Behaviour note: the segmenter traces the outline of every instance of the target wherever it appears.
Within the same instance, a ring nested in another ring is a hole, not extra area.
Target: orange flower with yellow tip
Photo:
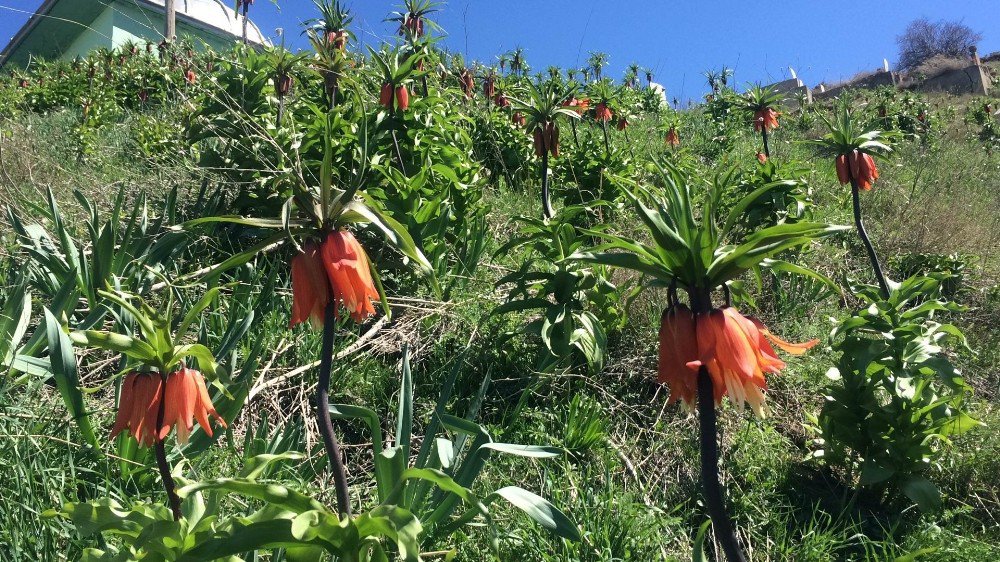
[[[166,384],[163,423],[161,430],[161,440],[172,425],[176,428],[178,441],[182,444],[187,444],[195,419],[209,437],[213,436],[209,417],[213,418],[223,427],[227,427],[225,421],[217,412],[210,398],[204,378],[199,371],[183,367],[168,377]]]
[[[379,300],[380,296],[373,280],[369,259],[364,249],[353,235],[347,230],[337,230],[328,235],[321,248],[321,259],[330,284],[331,296],[335,305],[343,305],[357,323],[376,313],[372,301]]]
[[[844,154],[838,155],[835,161],[838,180],[842,185],[850,182],[852,178],[856,180],[860,189],[866,191],[870,190],[875,180],[880,176],[874,160],[870,154],[862,153],[857,150],[853,150],[848,154]]]
[[[735,308],[725,307],[694,316],[684,305],[678,305],[664,313],[660,326],[659,381],[671,385],[670,403],[682,400],[687,407],[693,408],[697,391],[697,378],[699,369],[704,366],[713,380],[714,398],[718,404],[726,394],[740,409],[747,402],[759,417],[765,416],[763,391],[766,387],[765,373],[777,374],[786,366],[774,350],[772,344],[793,355],[800,355],[819,342],[815,340],[800,344],[790,343],[775,336],[758,320],[744,317]]]
[[[291,259],[293,303],[290,326],[309,321],[314,328],[320,328],[324,325],[326,305],[332,301],[336,307],[335,314],[342,305],[356,322],[361,322],[376,312],[371,301],[380,299],[371,271],[368,256],[353,234],[345,230],[337,230],[329,234],[321,246],[311,241],[304,244],[302,251]]]
[[[864,153],[854,150],[848,157],[848,163],[850,167],[851,173],[858,183],[859,188],[863,190],[870,190],[874,181],[878,179],[879,174],[873,158],[870,154]]]
[[[116,419],[110,437],[113,438],[126,429],[136,440],[141,446],[149,447],[162,438],[156,428],[162,394],[162,376],[158,373],[145,373],[133,372],[126,376],[121,388],[121,392]]]

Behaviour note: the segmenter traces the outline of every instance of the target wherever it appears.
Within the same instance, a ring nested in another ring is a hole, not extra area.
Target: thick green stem
[[[873,245],[869,238],[863,222],[860,204],[859,189],[857,178],[851,177],[853,210],[856,227],[868,254],[869,259],[884,299],[888,299],[890,295],[888,284],[878,257]]]
[[[155,455],[159,472],[167,495],[169,504],[174,520],[177,521],[181,518],[180,499],[176,493],[176,485],[173,479],[166,456],[164,442],[157,434],[154,446]],[[167,375],[161,373],[161,392],[159,405],[155,430],[159,431],[163,424],[165,408]]]
[[[339,444],[335,434],[329,409],[329,389],[335,331],[335,303],[331,302],[326,306],[323,333],[321,359],[316,397],[316,405],[318,413],[318,424],[329,459],[334,481],[337,500],[338,513],[343,517],[351,517],[349,490],[346,473]]]
[[[553,218],[553,211],[551,205],[548,172],[548,150],[546,149],[542,153],[541,172],[542,195],[543,211],[543,215],[546,220]]]
[[[766,126],[762,126],[761,130],[762,134],[764,155],[770,158],[770,155],[768,139],[768,135]]]
[[[606,158],[610,155],[610,150],[609,137],[607,127],[607,121],[602,119],[602,126],[603,132],[606,151]]]
[[[698,402],[700,433],[701,475],[706,506],[713,524],[715,537],[722,548],[729,562],[745,562],[746,559],[741,549],[731,520],[725,508],[724,492],[719,477],[719,454],[717,438],[717,420],[714,393],[714,384],[706,366],[700,366],[698,373]],[[712,307],[710,291],[690,291],[692,310],[698,315],[710,313]]]
[[[394,147],[398,161],[401,173],[406,177],[407,173],[402,154],[400,144],[398,140],[396,129],[391,132]]]
[[[716,416],[713,382],[706,367],[702,366],[698,374],[698,404],[700,428],[701,472],[705,502],[713,524],[715,536],[723,550],[729,562],[745,562],[746,559],[740,547],[732,523],[726,510],[723,490],[719,478],[718,464],[719,456],[717,439]]]

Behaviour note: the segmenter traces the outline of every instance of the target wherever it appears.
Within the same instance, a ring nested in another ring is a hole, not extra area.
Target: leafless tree
[[[980,34],[961,22],[941,20],[933,23],[925,17],[911,22],[903,33],[896,38],[900,50],[898,68],[903,71],[912,71],[922,63],[935,56],[943,55],[955,58],[963,58],[968,56],[969,48],[976,45],[982,38]]]

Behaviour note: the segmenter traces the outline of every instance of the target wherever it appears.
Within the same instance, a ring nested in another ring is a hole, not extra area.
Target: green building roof
[[[27,66],[33,58],[70,60],[87,54],[97,48],[115,48],[128,41],[159,43],[163,38],[165,11],[164,0],[46,0],[0,54],[0,66]],[[176,0],[178,37],[190,37],[217,49],[224,49],[243,36],[244,19],[220,0]],[[267,40],[253,22],[247,21],[247,40],[255,44],[266,44]]]

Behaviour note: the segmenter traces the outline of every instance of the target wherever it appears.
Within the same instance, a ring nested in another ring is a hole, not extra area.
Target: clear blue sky
[[[443,45],[466,55],[467,59],[493,63],[497,54],[521,45],[532,68],[543,71],[550,65],[583,66],[590,51],[602,51],[611,55],[607,76],[619,77],[631,61],[655,69],[654,80],[665,85],[671,98],[699,98],[707,89],[701,72],[726,66],[736,69],[735,84],[776,81],[788,77],[788,65],[809,85],[845,79],[860,71],[878,68],[886,57],[893,65],[898,51],[894,39],[915,17],[961,20],[984,36],[979,49],[983,55],[1000,49],[1000,6],[996,0],[778,0],[765,3],[742,0],[623,0],[614,3],[601,0],[450,0],[435,17],[448,34]],[[311,0],[257,0],[250,16],[267,36],[280,26],[289,32],[291,46],[306,46],[298,31],[301,22],[315,15]],[[361,40],[369,43],[393,37],[393,27],[382,20],[395,8],[395,0],[344,0],[356,15],[355,30]],[[29,16],[14,9],[32,13],[42,0],[0,0],[0,43],[5,44]]]

